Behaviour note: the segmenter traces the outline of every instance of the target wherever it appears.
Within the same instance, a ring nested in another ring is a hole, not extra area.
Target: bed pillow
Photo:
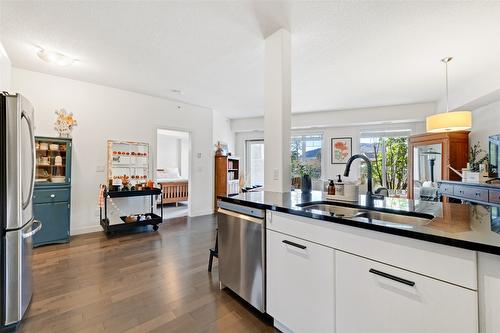
[[[157,170],[157,179],[163,179],[167,178],[166,175],[167,175],[166,170],[165,172],[162,168],[162,170]]]
[[[180,176],[178,168],[166,168],[165,171],[165,177],[163,177],[169,179],[176,178],[180,178]]]

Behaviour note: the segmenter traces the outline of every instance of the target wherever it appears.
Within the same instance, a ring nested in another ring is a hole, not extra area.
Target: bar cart
[[[163,220],[163,205],[160,206],[160,215],[154,214],[154,208],[156,204],[155,196],[161,195],[162,191],[158,188],[151,188],[153,189],[118,191],[108,191],[107,189],[103,191],[104,203],[103,207],[100,207],[100,223],[106,233],[110,234],[121,231],[128,230],[138,227],[150,225],[152,226],[154,231],[158,230],[160,224]],[[110,221],[108,217],[108,198],[142,197],[145,196],[150,196],[150,207],[151,209],[149,213],[138,214],[126,216],[120,216],[120,219],[124,222],[110,224]],[[138,219],[135,221],[133,220],[134,216]]]

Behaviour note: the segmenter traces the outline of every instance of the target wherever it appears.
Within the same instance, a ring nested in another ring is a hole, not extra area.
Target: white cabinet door
[[[336,333],[358,333],[362,332],[379,333],[432,333],[443,332],[464,333],[473,333],[478,331],[478,314],[477,293],[474,291],[363,258],[336,250]]]
[[[268,230],[267,234],[267,312],[277,321],[293,332],[298,333],[313,333],[318,332],[323,333],[334,332],[334,250],[329,248],[280,233]]]

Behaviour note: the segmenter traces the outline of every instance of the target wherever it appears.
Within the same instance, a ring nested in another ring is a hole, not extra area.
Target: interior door
[[[20,140],[19,144],[20,150],[20,173],[21,193],[22,215],[22,226],[33,219],[32,200],[35,176],[35,146],[34,139],[33,116],[33,107],[26,99],[19,95],[20,113]]]

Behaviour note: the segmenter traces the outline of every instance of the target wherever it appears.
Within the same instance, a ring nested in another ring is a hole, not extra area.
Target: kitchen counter
[[[365,196],[360,196],[358,203],[349,203],[330,200],[326,200],[324,192],[314,191],[309,194],[303,194],[299,191],[283,193],[264,191],[260,192],[250,192],[231,197],[220,197],[222,201],[253,207],[318,219],[326,222],[337,223],[365,229],[447,245],[466,249],[500,255],[500,208],[491,206],[454,204],[455,203],[440,203],[399,198],[386,198],[382,200],[375,200],[371,203],[367,201]],[[411,215],[415,213],[430,214],[435,217],[426,225],[398,224],[362,218],[351,219],[331,216],[329,213],[318,210],[312,210],[298,206],[304,203],[320,203],[323,202],[332,202],[339,205],[392,212]]]
[[[500,183],[496,183],[478,182],[467,182],[448,180],[441,180],[437,182],[440,183],[444,183],[456,185],[461,185],[479,187],[483,187],[493,189],[500,189]]]

